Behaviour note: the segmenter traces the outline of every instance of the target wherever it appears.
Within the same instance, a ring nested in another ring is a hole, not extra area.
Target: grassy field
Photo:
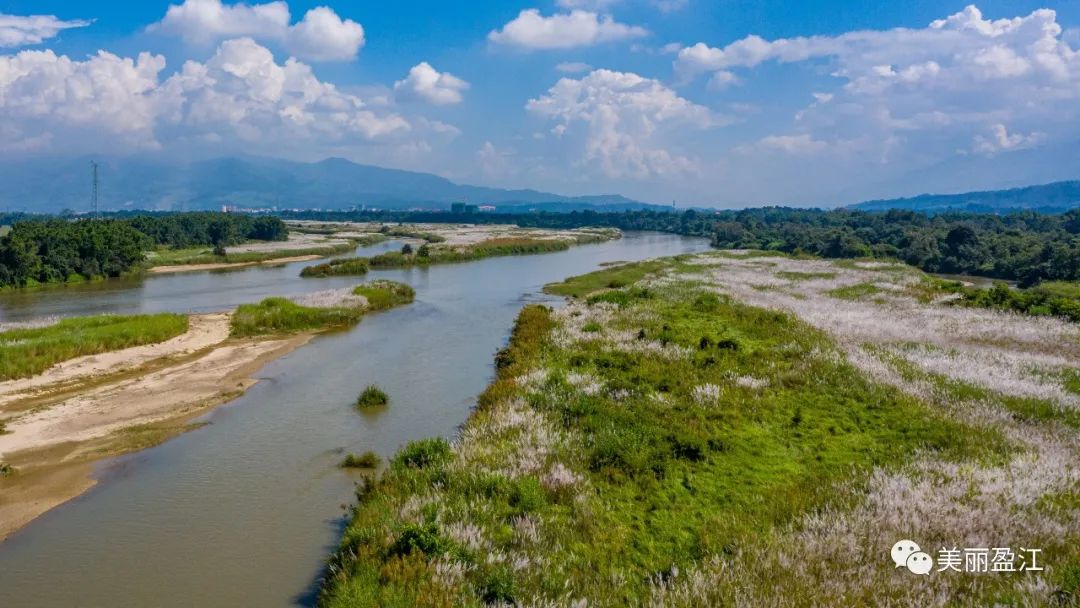
[[[413,300],[414,292],[410,286],[392,281],[381,280],[365,283],[343,293],[329,293],[319,300],[321,305],[302,305],[285,298],[277,297],[267,298],[256,304],[245,304],[238,307],[231,320],[231,335],[238,337],[332,330],[352,326],[359,322],[365,313],[405,304]],[[350,294],[366,298],[366,304],[357,297],[355,302],[345,297]]]
[[[64,319],[45,327],[0,332],[0,380],[29,377],[39,373],[60,362],[80,356],[96,354],[135,346],[162,342],[187,331],[188,321],[187,316],[176,314],[154,314],[129,316],[107,315]]]
[[[355,243],[302,248],[232,253],[223,256],[214,254],[213,249],[209,247],[200,247],[180,249],[159,249],[147,258],[149,266],[164,266],[221,263],[253,263],[285,258],[314,255],[327,256],[353,251],[356,247]]]
[[[537,305],[522,309],[508,346],[496,356],[497,375],[453,444],[435,438],[409,444],[393,458],[384,474],[362,487],[338,551],[330,561],[321,602],[324,607],[492,605],[611,606],[1008,605],[1040,605],[1054,597],[1076,597],[1080,568],[1075,433],[1057,425],[1071,420],[1059,407],[1012,419],[1008,391],[1045,389],[1016,383],[966,392],[960,385],[939,386],[921,376],[899,376],[875,348],[894,353],[895,338],[950,340],[952,357],[1002,342],[992,331],[1023,337],[1024,344],[1001,346],[1000,356],[1027,357],[1059,329],[1012,317],[971,318],[970,331],[958,316],[994,314],[920,302],[903,291],[914,275],[843,268],[827,262],[714,255],[662,260],[613,267],[547,287],[576,299],[557,312]],[[927,547],[1013,542],[1042,547],[1051,563],[1044,577],[937,575],[922,581],[894,568],[887,555],[893,541],[917,537]],[[880,303],[863,300],[869,282],[905,305],[904,311],[884,313]],[[1052,381],[1080,386],[1073,376]],[[1074,398],[1053,393],[1056,405]]]

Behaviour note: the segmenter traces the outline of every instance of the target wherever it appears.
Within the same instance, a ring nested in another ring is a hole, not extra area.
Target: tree
[[[404,255],[412,255],[413,253],[413,249],[411,245],[407,243],[402,246],[401,253]]]

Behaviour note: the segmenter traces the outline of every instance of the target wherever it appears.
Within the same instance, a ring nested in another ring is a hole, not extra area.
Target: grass
[[[410,443],[396,456],[383,476],[361,491],[337,553],[329,564],[322,604],[329,607],[387,606],[567,605],[580,598],[592,607],[647,604],[650,585],[707,560],[750,546],[811,513],[848,507],[851,497],[836,488],[865,479],[874,468],[896,468],[922,450],[959,463],[998,459],[1008,448],[998,433],[950,422],[914,398],[870,381],[848,364],[825,335],[783,313],[746,306],[686,281],[655,286],[640,282],[678,262],[654,261],[615,267],[548,286],[547,291],[579,298],[563,312],[532,305],[521,311],[508,346],[496,355],[496,378],[482,395],[453,448],[440,438]]]
[[[11,465],[5,462],[0,462],[0,478],[4,477],[8,477],[14,475],[16,471]]]
[[[580,298],[590,293],[603,289],[616,289],[627,286],[661,270],[665,266],[662,262],[651,260],[613,266],[587,274],[569,278],[562,282],[546,285],[544,291],[551,294],[576,298]]]
[[[415,253],[389,252],[370,258],[368,262],[372,268],[395,268],[472,261],[489,257],[513,255],[525,255],[569,250],[571,243],[563,240],[520,238],[493,238],[475,244],[438,248],[428,248],[424,250],[427,255],[421,254],[419,250]]]
[[[356,455],[351,453],[347,454],[339,466],[342,468],[350,468],[373,469],[377,468],[381,461],[380,457],[373,451],[367,451],[359,455]]]
[[[309,266],[302,269],[300,275],[302,277],[355,276],[367,274],[369,268],[367,259],[363,258],[346,258],[334,260],[321,264]]]
[[[353,290],[353,294],[365,297],[368,302],[368,309],[374,311],[383,310],[412,302],[416,296],[413,288],[405,284],[387,280],[376,280],[359,285]]]
[[[356,407],[361,409],[385,406],[389,404],[389,396],[381,389],[375,385],[369,385],[361,392],[356,401]]]
[[[160,314],[125,316],[113,315],[67,318],[45,327],[0,332],[0,380],[29,377],[40,373],[56,364],[76,357],[97,354],[135,346],[158,343],[184,333],[188,328],[188,318],[184,315],[164,313]]]
[[[230,253],[223,256],[214,254],[211,247],[202,247],[179,249],[160,249],[147,259],[150,267],[159,266],[222,263],[254,263],[278,259],[313,255],[324,256],[346,253],[354,250],[357,245],[356,241],[349,243],[342,243],[324,246],[270,251],[261,251]]]
[[[423,240],[428,243],[438,243],[445,242],[445,237],[434,233],[414,230],[402,227],[389,228],[388,226],[381,232],[389,237],[394,237],[415,238]]]
[[[791,281],[803,281],[823,279],[824,280],[836,278],[837,274],[832,272],[810,272],[788,271],[781,271],[774,274],[779,278]]]
[[[874,283],[869,281],[835,288],[826,292],[829,296],[845,300],[858,300],[881,294],[884,291]]]
[[[298,305],[285,298],[271,296],[256,304],[244,304],[238,307],[231,319],[231,335],[238,337],[244,337],[273,334],[285,334],[312,331],[321,331],[352,326],[360,321],[364,313],[364,308],[354,307],[317,308]]]

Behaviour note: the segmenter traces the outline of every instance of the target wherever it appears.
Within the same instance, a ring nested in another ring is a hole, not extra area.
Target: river
[[[45,514],[0,544],[0,608],[286,607],[312,605],[324,559],[336,545],[357,474],[336,468],[344,452],[373,450],[386,458],[408,440],[432,436],[452,437],[493,374],[492,355],[505,342],[517,312],[525,303],[551,300],[539,291],[545,283],[594,270],[603,262],[629,261],[705,250],[707,240],[654,233],[627,233],[623,239],[549,254],[498,258],[419,269],[371,272],[367,278],[388,278],[409,283],[418,291],[414,304],[368,316],[353,330],[323,336],[260,370],[260,381],[244,395],[200,418],[206,425],[149,450],[107,460],[97,470],[98,483],[91,491]],[[171,311],[194,312],[223,310],[272,295],[288,295],[355,284],[356,278],[300,279],[297,273],[307,262],[276,267],[258,267],[222,272],[167,275],[65,288],[0,294],[0,320],[18,320],[50,315]],[[376,415],[359,415],[350,403],[371,382],[379,385],[391,396],[391,407]],[[359,250],[366,255],[399,246],[395,242]]]

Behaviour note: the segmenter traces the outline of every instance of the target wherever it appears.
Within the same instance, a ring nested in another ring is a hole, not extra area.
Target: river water
[[[452,436],[493,374],[492,355],[505,342],[517,312],[525,303],[549,300],[539,291],[545,283],[594,270],[603,262],[628,261],[705,250],[706,240],[653,233],[627,233],[623,239],[550,254],[500,258],[420,269],[371,272],[368,278],[388,278],[409,283],[418,291],[414,304],[368,316],[351,331],[325,335],[260,370],[258,383],[244,395],[202,417],[206,425],[149,450],[104,461],[97,471],[98,485],[82,496],[50,511],[0,545],[0,608],[284,607],[312,605],[323,561],[336,544],[357,477],[336,467],[344,452],[373,450],[386,458],[408,440],[432,436]],[[222,272],[166,275],[142,279],[0,295],[0,320],[109,312],[217,311],[272,295],[288,295],[355,284],[356,278],[299,279],[302,263]],[[375,382],[391,396],[391,407],[376,415],[360,415],[350,405],[362,388]],[[359,250],[366,255],[399,246],[394,242]]]

